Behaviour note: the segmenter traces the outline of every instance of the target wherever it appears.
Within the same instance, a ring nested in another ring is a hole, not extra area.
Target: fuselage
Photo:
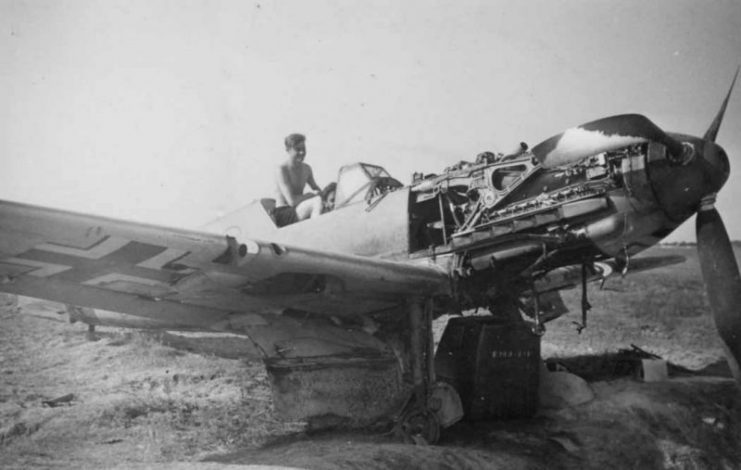
[[[278,229],[262,220],[268,218],[261,204],[255,203],[212,224],[210,229],[216,231],[228,229],[238,236],[273,240],[279,243],[415,263],[435,263],[447,271],[456,286],[458,308],[485,306],[497,292],[520,288],[534,277],[561,266],[587,263],[613,258],[627,262],[629,258],[659,242],[696,212],[702,199],[720,189],[728,175],[727,159],[721,147],[692,136],[671,134],[690,149],[680,161],[668,153],[665,146],[650,141],[587,157],[577,163],[554,168],[543,168],[529,151],[510,156],[482,154],[476,162],[461,162],[440,174],[417,179],[410,185],[371,192],[319,217]],[[710,162],[704,155],[709,145],[714,145]],[[357,179],[360,190],[364,183]]]

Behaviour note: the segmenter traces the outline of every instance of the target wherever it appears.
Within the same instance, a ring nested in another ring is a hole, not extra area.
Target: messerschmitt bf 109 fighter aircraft
[[[341,168],[331,210],[316,218],[278,228],[269,215],[271,200],[259,200],[218,220],[202,231],[180,230],[0,201],[0,291],[66,303],[72,317],[92,325],[237,333],[248,337],[261,352],[272,383],[275,410],[290,420],[334,416],[361,424],[389,418],[405,436],[435,442],[441,429],[466,415],[474,420],[528,414],[536,411],[542,325],[565,312],[557,291],[622,272],[650,268],[665,261],[631,257],[660,241],[693,214],[697,214],[697,240],[702,269],[715,320],[735,377],[741,381],[741,281],[728,236],[712,201],[729,176],[729,158],[715,142],[731,91],[703,138],[665,132],[643,115],[627,114],[600,119],[568,130],[528,149],[524,144],[512,155],[481,153],[474,162],[460,162],[438,175],[418,175],[406,187],[378,166],[361,163]],[[438,316],[485,308],[490,314],[452,317],[435,352],[431,322]],[[585,325],[588,302],[583,297],[581,328]]]

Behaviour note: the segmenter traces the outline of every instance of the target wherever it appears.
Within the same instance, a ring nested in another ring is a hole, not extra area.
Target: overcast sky
[[[271,167],[284,156],[282,137],[291,132],[306,133],[309,161],[321,186],[335,179],[338,166],[359,160],[383,165],[397,178],[407,183],[413,171],[439,172],[446,166],[484,150],[507,151],[523,140],[532,145],[568,127],[613,114],[642,112],[665,130],[703,135],[716,113],[741,60],[741,1],[445,1],[179,1],[0,0],[0,198],[191,229],[270,192]],[[731,156],[732,174],[717,203],[733,239],[741,239],[741,142],[741,89],[736,90],[717,140]],[[685,224],[669,240],[694,240],[694,224]]]

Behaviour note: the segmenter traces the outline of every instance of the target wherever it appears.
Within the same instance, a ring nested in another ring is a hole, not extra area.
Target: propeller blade
[[[717,135],[725,113],[727,106],[729,100],[741,67],[737,67],[737,70],[735,74],[731,85],[718,113],[703,137],[704,140],[708,141],[715,142]]]
[[[698,210],[696,221],[696,231],[699,259],[709,302],[713,312],[715,324],[723,344],[729,366],[737,382],[741,385],[741,278],[735,256],[723,222],[718,212],[713,208]]]
[[[630,145],[650,141],[654,141],[664,144],[672,155],[681,156],[683,152],[683,147],[681,143],[670,137],[651,121],[644,116],[636,114],[625,114],[605,118],[594,121],[569,129],[542,142],[533,147],[532,152],[544,167],[549,168],[574,163],[586,157],[607,151],[615,150]]]

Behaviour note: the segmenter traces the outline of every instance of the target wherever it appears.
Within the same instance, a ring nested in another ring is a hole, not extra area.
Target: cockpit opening
[[[373,197],[382,195],[386,192],[403,186],[399,181],[391,177],[389,173],[383,168],[379,166],[363,163],[356,163],[340,167],[334,200],[335,201],[333,209],[337,209],[344,206],[355,203],[365,201],[369,202]]]

